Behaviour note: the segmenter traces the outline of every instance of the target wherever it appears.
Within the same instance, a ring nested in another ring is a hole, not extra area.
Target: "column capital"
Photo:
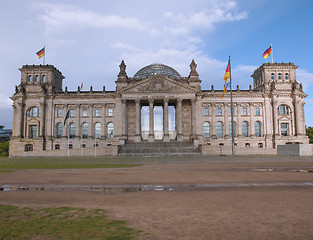
[[[149,104],[152,103],[154,103],[154,99],[153,98],[149,98],[148,100]]]
[[[178,103],[182,103],[183,100],[180,98],[178,98],[177,101]]]
[[[169,102],[169,98],[164,98],[163,101],[167,103]]]

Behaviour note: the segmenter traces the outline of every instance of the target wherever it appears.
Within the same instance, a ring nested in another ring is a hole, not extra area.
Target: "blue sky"
[[[313,126],[313,83],[312,45],[313,33],[311,25],[313,21],[313,2],[309,0],[258,0],[254,1],[248,0],[176,0],[172,1],[164,0],[153,1],[135,0],[130,1],[84,0],[25,1],[11,0],[2,2],[0,10],[0,71],[1,75],[0,104],[1,115],[0,124],[12,128],[12,101],[8,98],[14,94],[15,85],[20,84],[20,73],[18,69],[26,64],[42,64],[35,53],[46,45],[46,63],[53,65],[61,71],[65,77],[64,84],[70,90],[75,90],[83,81],[85,91],[92,85],[94,90],[101,90],[104,84],[107,90],[115,90],[115,82],[120,62],[123,58],[127,66],[127,75],[132,76],[141,68],[152,63],[161,63],[171,66],[183,76],[188,76],[190,60],[195,59],[202,82],[202,89],[210,89],[213,84],[216,90],[223,87],[223,77],[229,54],[232,59],[232,76],[235,85],[239,84],[240,89],[248,89],[253,80],[250,76],[257,67],[268,61],[263,58],[262,53],[273,43],[274,62],[293,62],[299,67],[297,71],[297,81],[303,83],[305,93],[307,94],[305,109],[307,126]]]

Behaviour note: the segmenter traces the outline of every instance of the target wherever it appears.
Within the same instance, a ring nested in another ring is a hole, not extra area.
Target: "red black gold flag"
[[[268,57],[269,56],[272,54],[272,46],[270,46],[263,54],[263,56],[266,60]]]
[[[45,47],[43,48],[36,53],[38,55],[39,59],[43,57],[45,54]]]
[[[230,59],[229,59],[227,67],[225,73],[224,77],[224,81],[225,81],[223,94],[221,98],[223,98],[225,94],[227,83],[227,79],[230,79]]]

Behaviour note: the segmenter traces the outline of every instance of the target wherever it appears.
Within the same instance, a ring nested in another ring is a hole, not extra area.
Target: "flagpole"
[[[45,65],[45,64],[46,50],[44,45],[44,52],[43,65]]]
[[[69,156],[69,146],[70,132],[70,127],[68,123],[68,158]]]
[[[95,144],[95,158],[96,156],[96,126],[94,126],[94,130]]]
[[[272,57],[272,63],[274,63],[273,58],[273,51],[272,42],[271,45],[272,55],[271,53]]]
[[[82,152],[83,138],[83,134],[81,129],[81,146],[80,144],[81,152],[81,158],[82,156]]]
[[[232,155],[235,155],[234,137],[234,119],[233,119],[234,117],[233,106],[232,89],[232,85],[231,68],[231,64],[229,65],[230,69],[230,89],[231,105],[231,131],[232,129],[231,133],[232,137],[231,135],[232,141]],[[229,57],[229,64],[230,62],[230,55]]]

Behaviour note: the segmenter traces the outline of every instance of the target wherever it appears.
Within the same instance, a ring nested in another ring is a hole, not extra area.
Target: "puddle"
[[[313,186],[313,182],[275,182],[271,183],[219,183],[197,184],[180,184],[152,185],[141,184],[131,185],[31,185],[33,184],[27,185],[26,184],[20,185],[8,184],[4,185],[0,185],[0,191],[65,191],[93,191],[106,194],[115,194],[136,192],[153,191],[159,192],[182,191],[208,191],[213,189],[222,188],[250,187],[277,187],[286,186],[284,187],[293,186]]]

